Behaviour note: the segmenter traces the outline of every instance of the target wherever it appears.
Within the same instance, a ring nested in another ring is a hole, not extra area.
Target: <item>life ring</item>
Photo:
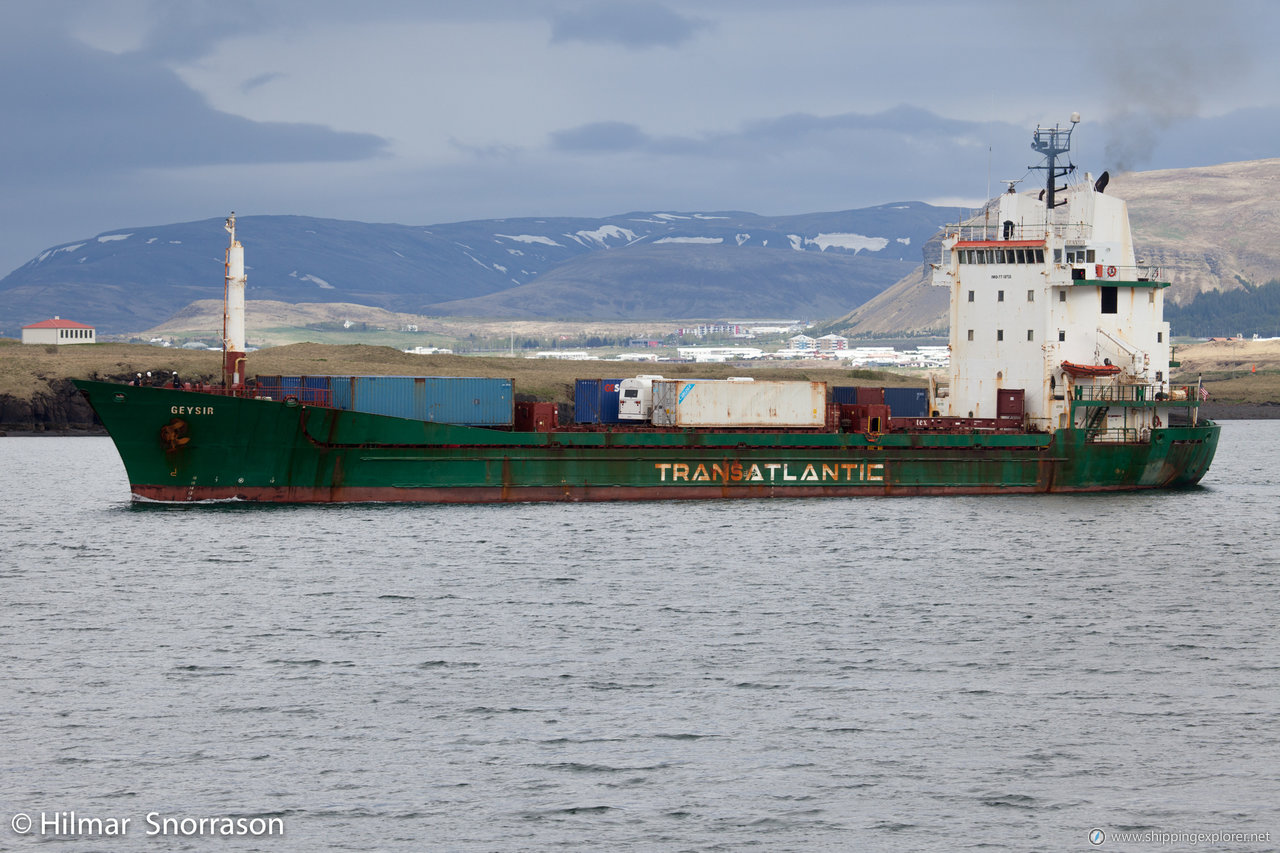
[[[298,398],[294,395],[287,395],[283,397],[283,403],[287,406],[293,407],[298,405]]]
[[[1162,421],[1158,415],[1153,415],[1153,427],[1158,428],[1162,427]]]
[[[1117,275],[1117,270],[1116,266],[1112,265],[1107,267],[1106,273],[1108,278],[1115,278]]]

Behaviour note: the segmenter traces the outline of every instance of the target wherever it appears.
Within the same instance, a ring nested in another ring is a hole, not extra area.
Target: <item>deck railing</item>
[[[1172,386],[1153,384],[1122,384],[1120,385],[1074,385],[1073,400],[1081,401],[1121,402],[1174,405],[1196,405],[1199,399],[1196,386]]]
[[[1139,443],[1139,429],[1130,427],[1113,427],[1111,428],[1090,428],[1086,430],[1086,441],[1094,443]]]

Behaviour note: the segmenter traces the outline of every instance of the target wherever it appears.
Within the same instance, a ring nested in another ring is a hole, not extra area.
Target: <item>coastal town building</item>
[[[799,334],[788,339],[788,349],[801,351],[812,350],[816,348],[816,339],[803,334]]]
[[[68,320],[56,316],[50,319],[22,327],[22,344],[89,344],[96,343],[96,329],[92,326]]]
[[[819,352],[829,352],[842,351],[848,349],[848,338],[832,333],[820,337],[816,339],[816,347]]]

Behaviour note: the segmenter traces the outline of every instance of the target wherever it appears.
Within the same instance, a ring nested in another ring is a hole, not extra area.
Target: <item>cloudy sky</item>
[[[115,229],[246,214],[295,214],[420,225],[469,219],[526,216],[602,216],[638,210],[742,210],[777,215],[853,208],[905,200],[972,205],[1033,164],[1029,129],[1081,112],[1074,161],[1091,171],[1168,168],[1280,156],[1280,54],[1271,44],[1280,28],[1280,3],[1269,0],[785,0],[39,0],[0,0],[0,212],[0,275],[53,246]]]

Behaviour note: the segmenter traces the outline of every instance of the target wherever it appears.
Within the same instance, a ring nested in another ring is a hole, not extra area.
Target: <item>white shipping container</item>
[[[827,389],[825,382],[786,381],[679,380],[654,380],[652,387],[652,423],[659,426],[696,427],[777,427],[820,428],[825,426]]]

